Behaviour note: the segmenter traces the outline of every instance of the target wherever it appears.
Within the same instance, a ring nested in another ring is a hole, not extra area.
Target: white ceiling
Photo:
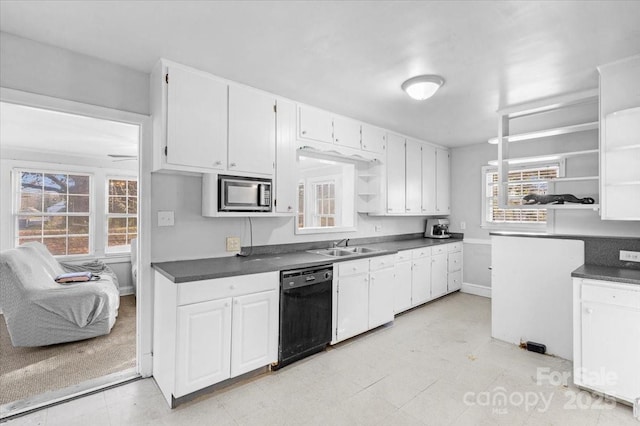
[[[139,126],[134,125],[82,116],[34,108],[8,103],[0,102],[0,142],[3,148],[9,148],[48,153],[57,152],[72,156],[102,159],[107,159],[108,155],[124,155],[137,156],[138,152]]]
[[[497,133],[496,110],[505,106],[598,86],[596,66],[640,53],[640,1],[333,1],[327,2],[217,1],[1,1],[0,6],[0,30],[100,58],[148,73],[158,58],[163,57],[287,97],[450,147],[483,142]],[[399,89],[403,80],[419,74],[440,74],[447,82],[432,99],[422,102],[411,100]]]

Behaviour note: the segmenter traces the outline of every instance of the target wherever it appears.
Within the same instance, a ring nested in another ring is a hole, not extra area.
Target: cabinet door
[[[277,361],[279,306],[279,296],[276,290],[236,297],[233,300],[232,342],[231,353],[231,378]]]
[[[445,253],[439,254],[431,256],[431,299],[444,295],[447,291],[448,278],[447,273],[447,256]]]
[[[395,134],[388,134],[387,165],[387,212],[394,214],[405,212],[405,139]]]
[[[186,305],[177,308],[176,370],[175,387],[175,397],[179,397],[224,380],[230,377],[231,311],[231,298],[224,299]]]
[[[227,146],[227,85],[205,74],[177,66],[167,66],[167,134],[166,161],[171,164],[209,169],[218,169],[222,170],[226,169]]]
[[[275,132],[276,122],[274,97],[252,89],[239,86],[231,85],[229,89],[229,133],[228,156],[228,168],[231,173],[236,171],[268,175],[272,175],[274,171],[275,151]]]
[[[418,214],[421,212],[421,200],[422,190],[421,183],[422,179],[421,172],[421,145],[419,142],[408,139],[406,142],[406,157],[405,161],[406,167],[406,200],[405,204],[407,213]]]
[[[448,276],[447,291],[449,292],[453,292],[461,289],[462,281],[462,272],[463,271],[459,270],[454,272],[449,272]]]
[[[362,149],[368,151],[372,152],[383,153],[386,149],[386,130],[365,124],[361,124],[361,145]]]
[[[408,310],[412,304],[412,261],[406,261],[396,263],[395,278],[395,287],[393,296],[394,304],[394,313],[399,313]]]
[[[412,260],[412,307],[423,303],[429,300],[431,295],[431,259],[430,256]]]
[[[450,170],[449,151],[445,149],[436,149],[436,210],[437,214],[450,214]]]
[[[361,146],[360,122],[343,117],[335,116],[333,119],[333,126],[334,144],[340,145],[360,150]]]
[[[295,104],[282,100],[277,100],[276,165],[275,194],[274,205],[275,211],[279,213],[294,213],[296,200],[296,168],[292,165],[296,165],[295,139]]]
[[[421,207],[422,213],[436,213],[436,196],[437,192],[436,185],[436,148],[429,145],[423,145],[422,150],[422,205]]]
[[[369,305],[368,328],[371,329],[394,320],[394,300],[393,296],[394,286],[395,268],[391,267],[371,272],[369,286]]]
[[[361,333],[368,329],[368,290],[369,292],[368,274],[360,274],[344,277],[339,277],[338,284],[337,328],[337,340],[341,341]]]
[[[298,112],[299,116],[299,137],[305,139],[309,139],[322,142],[333,143],[333,137],[332,116],[328,112],[305,106],[299,106]]]
[[[631,401],[640,396],[640,370],[637,365],[640,358],[640,310],[626,307],[590,302],[582,302],[582,329],[575,332],[581,332],[582,344],[582,381],[584,386]]]

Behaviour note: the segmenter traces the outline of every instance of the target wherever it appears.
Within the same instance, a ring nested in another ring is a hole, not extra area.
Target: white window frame
[[[118,175],[108,174],[105,177],[105,190],[104,194],[105,198],[105,209],[104,213],[105,217],[104,222],[104,252],[106,256],[112,255],[127,254],[131,253],[131,245],[127,244],[122,246],[117,246],[117,248],[109,248],[109,218],[137,218],[136,227],[138,230],[139,222],[139,216],[138,214],[139,208],[136,209],[136,214],[124,213],[109,213],[109,184],[111,180],[116,180],[135,181],[138,187],[138,178],[134,176],[129,176],[122,174]],[[138,195],[135,197],[139,200]],[[129,197],[128,193],[126,196]]]
[[[13,201],[12,214],[12,233],[13,247],[18,247],[20,239],[19,222],[19,216],[29,215],[20,212],[21,202],[20,194],[21,180],[21,174],[24,172],[48,174],[80,175],[89,177],[89,211],[87,214],[83,213],[73,214],[75,213],[53,214],[45,212],[40,212],[32,216],[63,216],[67,217],[80,216],[89,216],[88,243],[88,253],[84,254],[73,254],[55,255],[56,258],[73,260],[95,255],[95,240],[96,218],[95,213],[96,205],[95,201],[96,197],[95,174],[90,171],[84,170],[79,170],[73,167],[66,170],[52,169],[38,165],[32,167],[25,166],[17,167],[13,167],[11,171],[12,177],[12,189],[11,187]],[[60,236],[69,237],[69,234],[60,234]]]
[[[554,210],[550,209],[546,209],[547,219],[545,223],[528,223],[492,222],[488,220],[487,186],[486,181],[487,173],[497,172],[497,166],[492,165],[481,167],[481,228],[491,231],[537,232],[548,232],[549,229],[553,229],[554,221]],[[524,164],[518,167],[511,167],[510,170],[522,170],[549,167],[558,167],[558,177],[564,176],[565,172],[565,162],[561,159],[560,161]]]

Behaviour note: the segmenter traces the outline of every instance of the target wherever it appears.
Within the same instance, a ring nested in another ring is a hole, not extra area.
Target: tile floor
[[[152,379],[142,380],[37,412],[8,422],[6,426],[29,425],[299,425],[569,425],[640,425],[633,417],[631,407],[601,401],[587,392],[581,392],[569,382],[566,387],[561,383],[560,374],[571,372],[571,362],[524,351],[512,345],[492,340],[490,336],[490,299],[456,293],[397,317],[393,325],[380,328],[275,372],[266,373],[251,380],[198,398],[170,410]]]

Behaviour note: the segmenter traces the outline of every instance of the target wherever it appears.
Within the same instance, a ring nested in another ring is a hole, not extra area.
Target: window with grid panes
[[[107,223],[107,241],[106,252],[111,252],[126,251],[130,249],[131,240],[137,236],[137,180],[129,178],[108,178]]]
[[[508,205],[514,208],[504,209],[498,208],[498,174],[497,169],[487,170],[485,177],[485,219],[487,223],[498,224],[544,224],[547,220],[547,209],[516,208],[522,205],[522,198],[528,194],[547,194],[548,188],[548,180],[559,176],[559,165],[548,166],[523,168],[509,171],[508,180]]]
[[[315,227],[331,227],[335,226],[335,182],[331,181],[332,182],[322,182],[314,184],[315,192],[315,209],[313,218]]]
[[[30,170],[16,170],[16,177],[17,211],[15,211],[16,237],[15,246],[35,240],[43,243],[53,255],[85,255],[91,253],[90,231],[91,213],[91,175],[79,173],[55,172],[45,172]]]

